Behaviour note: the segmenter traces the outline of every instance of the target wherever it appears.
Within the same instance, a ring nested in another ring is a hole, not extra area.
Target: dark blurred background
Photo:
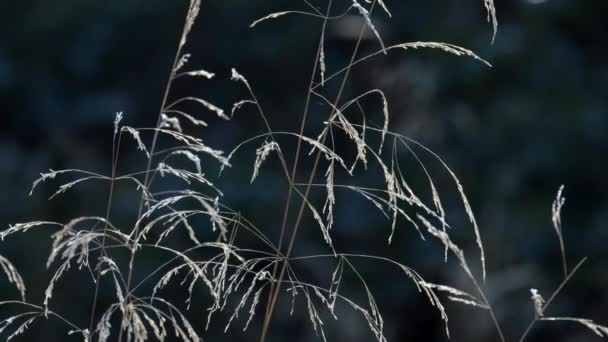
[[[475,61],[435,51],[394,51],[354,67],[345,98],[375,87],[386,91],[392,116],[391,129],[423,143],[442,156],[460,178],[480,224],[487,252],[488,290],[508,339],[517,340],[533,316],[529,288],[538,288],[547,298],[562,279],[558,242],[551,224],[551,204],[559,186],[565,184],[564,235],[570,267],[586,255],[590,259],[551,306],[549,316],[583,316],[608,325],[608,248],[608,176],[608,101],[607,26],[604,16],[608,8],[605,1],[531,0],[497,1],[499,31],[494,45],[481,0],[455,1],[384,0],[393,12],[391,21],[378,10],[373,17],[387,44],[420,40],[448,42],[470,48],[493,64],[493,69]],[[47,169],[78,168],[108,174],[110,170],[112,126],[115,112],[124,111],[126,124],[138,127],[154,125],[186,8],[186,1],[136,0],[111,1],[51,0],[0,2],[0,174],[3,193],[0,197],[0,221],[2,225],[38,219],[65,220],[83,214],[103,214],[107,186],[84,185],[49,203],[46,199],[59,183],[48,183],[28,198],[31,181]],[[307,8],[299,1],[203,1],[203,8],[186,50],[192,54],[188,70],[202,67],[217,74],[217,80],[180,80],[171,96],[198,95],[226,109],[247,95],[242,86],[229,81],[231,67],[235,67],[249,79],[276,130],[297,130],[319,33],[319,20],[289,15],[250,29],[249,23],[273,11]],[[452,259],[444,265],[442,248],[432,241],[422,242],[403,221],[391,246],[385,246],[390,225],[367,204],[339,193],[335,235],[341,250],[390,256],[418,270],[428,280],[471,289]],[[405,277],[390,267],[362,261],[359,267],[375,294],[386,321],[386,334],[390,341],[446,341],[440,318]],[[225,201],[248,215],[275,236],[285,192],[277,165],[270,162],[254,185],[248,185],[255,148],[243,152],[242,165],[233,167],[218,181],[226,191]],[[25,276],[31,301],[40,303],[51,273],[43,273],[50,232],[43,229],[8,239],[0,247],[1,254],[12,260]],[[208,112],[196,113],[210,122],[210,127],[192,132],[212,146],[228,150],[242,140],[264,130],[251,106],[229,123],[216,122]],[[447,303],[453,341],[498,341],[485,312]],[[477,256],[472,233],[455,190],[438,163],[427,157],[432,172],[436,172],[457,239],[473,261]],[[350,56],[361,21],[356,17],[346,17],[329,25],[326,46],[329,71],[343,67]],[[72,318],[86,317],[90,301],[90,278],[68,278],[59,285],[52,307]],[[319,341],[303,313],[289,317],[285,308],[280,308],[273,323],[270,341]],[[367,341],[374,339],[365,322],[342,306],[338,321],[324,316],[328,340]],[[535,328],[529,341],[595,341],[597,337],[579,325],[541,323]],[[25,341],[78,341],[78,336],[67,336],[60,325],[38,323],[19,339]],[[228,317],[219,316],[205,340],[251,340],[259,337],[260,321],[242,334],[238,325],[225,336],[222,329]],[[297,255],[326,252],[313,223],[298,242]],[[125,188],[116,197],[114,215],[119,219],[134,216],[136,192]],[[131,146],[122,152],[121,171],[136,170],[142,163],[141,155]],[[326,280],[334,268],[326,265],[308,269],[311,277]],[[362,45],[363,54],[378,50],[377,42],[367,38]],[[369,103],[373,121],[381,122],[380,104]],[[0,289],[3,300],[16,294],[3,280]],[[409,180],[417,188],[426,189],[423,176]],[[322,121],[323,107],[315,106],[311,117]],[[307,132],[315,137],[322,126],[310,124]],[[347,1],[337,3],[335,13],[346,7]],[[344,293],[361,294],[347,284]],[[215,164],[207,172],[216,176]],[[324,1],[313,1],[324,9]]]

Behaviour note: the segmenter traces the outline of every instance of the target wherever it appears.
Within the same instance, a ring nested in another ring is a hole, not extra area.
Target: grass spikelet
[[[26,300],[26,289],[25,284],[21,276],[17,270],[14,266],[8,259],[1,255],[0,256],[0,267],[4,272],[8,279],[11,284],[14,284],[18,291],[20,292],[22,301],[25,302]]]
[[[177,62],[175,67],[173,71],[174,74],[178,72],[183,66],[187,64],[192,54],[186,53],[182,55],[181,55],[178,61]]]
[[[24,333],[34,321],[40,317],[40,315],[34,315],[36,316],[30,318],[21,324],[12,334],[7,337],[6,342],[10,341],[14,338]]]
[[[379,91],[380,94],[382,98],[383,110],[384,119],[382,131],[381,136],[381,141],[380,145],[378,149],[378,154],[381,154],[385,139],[388,132],[389,124],[389,118],[388,103],[386,97],[382,91]]]
[[[249,84],[249,83],[244,76],[239,73],[235,68],[232,68],[231,71],[231,80],[238,82],[243,82],[249,90],[251,88]]]
[[[389,171],[388,167],[382,163],[381,164],[386,184],[386,189],[388,196],[388,204],[393,213],[392,219],[391,230],[391,234],[389,235],[388,242],[390,244],[392,243],[392,239],[395,231],[398,210],[397,209],[397,193],[396,188],[397,184],[395,175],[393,171]]]
[[[72,330],[68,332],[68,336],[75,335],[73,334],[78,334],[82,335],[83,341],[84,342],[90,342],[90,333],[88,329],[83,329],[85,330]]]
[[[333,273],[331,278],[329,292],[327,305],[332,315],[335,319],[339,319],[335,313],[335,308],[336,302],[338,298],[338,292],[342,281],[342,277],[344,268],[344,257],[340,257],[338,264],[335,269]]]
[[[158,164],[157,170],[162,177],[168,174],[172,175],[182,180],[188,184],[192,184],[192,181],[195,181],[203,185],[209,186],[221,194],[221,191],[214,186],[214,184],[207,179],[204,174],[194,173],[186,170],[178,169],[172,167],[162,162]]]
[[[305,136],[301,136],[301,139],[305,142],[309,144],[313,147],[310,152],[311,155],[315,149],[319,149],[323,154],[325,156],[326,160],[330,161],[335,160],[341,165],[343,169],[347,171],[351,174],[352,173],[342,158],[337,154],[325,145],[318,141]]]
[[[163,128],[171,129],[181,133],[183,130],[180,123],[179,119],[176,117],[170,117],[163,113],[162,115],[161,113],[161,122],[160,127]]]
[[[208,125],[205,121],[198,119],[191,115],[182,111],[178,110],[168,110],[163,114],[170,113],[179,115],[184,118],[192,124],[198,126],[200,126],[207,127]]]
[[[179,46],[181,48],[186,44],[188,35],[190,32],[195,22],[200,10],[200,0],[191,0],[184,28],[180,42]]]
[[[440,218],[442,223],[442,228],[444,232],[446,232],[447,224],[446,226],[445,219],[445,211],[442,204],[439,194],[433,181],[432,181],[429,176],[429,181],[432,193],[432,196],[435,207]],[[447,256],[448,250],[447,246],[446,246],[444,254],[445,261],[447,261]]]
[[[320,83],[322,87],[325,83],[325,75],[327,68],[325,60],[325,52],[324,41],[325,31],[323,31],[319,51],[319,66],[321,79]]]
[[[117,135],[119,130],[120,124],[123,118],[123,112],[117,112],[115,116],[114,125],[114,136],[116,136]]]
[[[252,28],[256,26],[258,24],[264,21],[277,18],[288,14],[301,14],[306,12],[294,11],[282,11],[280,12],[275,12],[256,20],[255,21],[251,23],[249,27]]]
[[[458,56],[467,56],[479,61],[485,64],[490,67],[493,67],[490,63],[476,54],[470,50],[452,44],[437,42],[424,42],[420,41],[416,42],[398,44],[390,48],[401,48],[405,50],[411,49],[428,48],[435,49],[439,49],[451,54]]]
[[[434,227],[427,219],[422,216],[418,214],[417,217],[423,224],[427,229],[429,233],[437,238],[456,256],[459,261],[461,266],[470,278],[474,278],[465,258],[463,250],[452,241],[447,233]]]
[[[565,249],[562,230],[562,225],[561,214],[562,208],[565,203],[565,198],[563,197],[564,185],[561,185],[558,190],[556,197],[552,205],[552,223],[559,241],[561,254],[562,258],[562,264],[564,275],[564,277],[567,277],[568,271]]]
[[[52,194],[49,198],[49,200],[53,199],[61,194],[65,193],[73,187],[79,184],[80,183],[95,179],[106,179],[105,177],[89,176],[91,177],[86,177],[80,178],[68,183],[59,186],[58,190]]]
[[[88,244],[100,235],[86,230],[80,231],[75,231],[75,228],[79,223],[87,221],[98,221],[96,222],[107,224],[108,227],[113,228],[111,224],[104,219],[99,217],[80,217],[70,221],[60,230],[54,233],[51,237],[53,240],[51,252],[48,257],[46,267],[49,268],[56,258],[61,254],[62,258],[68,261],[74,257],[80,248],[80,256],[77,262],[80,265],[87,265],[88,251]]]
[[[486,9],[487,13],[487,21],[491,23],[492,25],[493,30],[491,42],[494,43],[498,28],[498,24],[495,6],[493,0],[484,0],[484,5]]]
[[[168,156],[175,155],[180,155],[184,156],[194,163],[196,170],[199,175],[203,174],[202,173],[201,161],[200,158],[190,151],[188,150],[178,150],[170,153]]]
[[[160,133],[165,134],[171,137],[176,140],[185,144],[182,148],[187,148],[193,150],[193,151],[207,154],[215,159],[219,162],[224,166],[231,166],[227,158],[223,156],[223,151],[217,150],[205,145],[201,139],[195,138],[189,135],[174,131],[158,128],[160,129],[155,129]]]
[[[243,331],[247,330],[247,329],[255,314],[255,310],[259,301],[259,299],[263,289],[263,287],[260,287],[260,288],[254,295],[249,311],[249,317],[243,329]]]
[[[167,332],[164,326],[164,321],[158,318],[162,317],[158,314],[157,319],[159,319],[158,323],[144,311],[141,311],[142,315],[145,320],[152,329],[153,332],[156,338],[160,341],[164,341],[164,340],[167,336]],[[156,311],[155,312],[157,315]]]
[[[468,200],[468,198],[460,181],[453,171],[449,168],[445,162],[434,153],[425,147],[422,147],[436,157],[448,172],[452,178],[456,185],[462,201],[464,208],[469,220],[473,226],[474,231],[477,245],[480,251],[480,261],[482,268],[482,277],[485,281],[486,277],[486,272],[485,253],[483,243],[481,239],[481,234],[475,216]]]
[[[57,283],[65,271],[67,271],[70,267],[69,262],[64,262],[58,269],[54,274],[47,287],[45,291],[44,299],[43,304],[45,311],[45,316],[48,316],[49,311],[48,306],[49,302],[52,297],[55,284]]]
[[[353,5],[352,6],[358,10],[360,14],[364,19],[367,25],[367,26],[373,33],[379,42],[381,46],[381,48],[384,54],[387,54],[385,45],[379,33],[375,27],[371,19],[370,14],[368,10],[357,2],[357,0],[351,0],[353,1]]]
[[[458,178],[448,165],[446,164],[444,160],[435,153],[423,145],[411,139],[406,139],[420,147],[438,160],[446,171],[450,174],[450,176],[457,187],[459,193],[468,218],[472,225],[475,234],[476,240],[477,245],[480,251],[480,261],[482,268],[482,277],[485,281],[486,277],[485,252],[481,238],[481,234],[475,217],[463,187]]]
[[[0,322],[0,334],[4,332],[7,329],[13,324],[23,318],[27,317],[37,313],[35,312],[26,312],[24,313],[18,314],[5,319],[1,321]]]
[[[338,112],[344,111],[347,108],[354,104],[358,104],[359,100],[371,94],[377,93],[381,97],[382,101],[382,107],[383,115],[384,119],[381,134],[381,142],[378,149],[378,154],[382,154],[381,153],[385,140],[386,136],[389,132],[389,121],[390,117],[388,107],[388,102],[386,97],[383,91],[379,89],[372,89],[360,95],[344,104]],[[359,125],[365,133],[366,126],[364,120],[363,125]]]
[[[367,156],[366,158],[367,150],[367,145],[365,141],[361,137],[359,133],[355,128],[342,113],[338,111],[336,115],[341,126],[344,131],[350,139],[352,139],[356,146],[357,150],[357,154],[354,162],[349,171],[352,173],[355,167],[358,160],[360,160],[363,162],[364,168],[367,168]]]
[[[104,313],[99,320],[95,330],[98,334],[98,342],[106,342],[110,336],[112,327],[111,322],[111,318],[113,313],[115,309],[116,303],[107,309]]]
[[[40,173],[41,176],[33,182],[32,187],[29,193],[29,196],[31,196],[38,185],[47,180],[51,180],[56,178],[55,177],[59,174],[64,172],[60,171],[55,171],[51,169],[50,169],[48,173]]]
[[[530,288],[531,295],[531,299],[534,305],[536,316],[541,317],[545,314],[543,313],[545,302],[544,298],[540,294],[537,289],[532,288],[531,290]]]
[[[449,294],[448,299],[453,301],[486,309],[489,307],[480,300],[474,296],[468,293],[458,289],[449,286],[436,284],[425,282],[420,282],[420,285],[426,288],[433,289]]]
[[[333,245],[329,229],[328,228],[323,221],[322,217],[321,216],[315,207],[308,201],[306,201],[307,206],[313,215],[314,219],[318,224],[321,230],[325,243],[327,243],[332,249],[333,251]]]
[[[248,288],[242,297],[226,325],[224,329],[224,333],[228,330],[230,326],[232,321],[237,318],[240,311],[246,304],[249,298],[254,291],[258,281],[261,281],[265,279],[265,273],[257,272],[253,278]],[[254,296],[255,298],[255,293]]]
[[[265,141],[261,147],[256,150],[256,159],[254,163],[254,168],[250,183],[253,183],[257,177],[259,173],[260,168],[262,164],[267,158],[270,154],[271,151],[277,151],[277,153],[281,153],[280,146],[274,141],[269,142]]]
[[[377,2],[387,14],[390,17],[388,18],[392,18],[392,14],[391,13],[386,5],[383,0],[378,0]],[[366,2],[371,3],[371,0],[366,0]]]
[[[486,270],[485,253],[483,243],[482,243],[480,231],[475,217],[473,213],[472,209],[464,192],[462,185],[458,182],[458,189],[461,195],[462,200],[465,207],[465,210],[468,216],[471,223],[472,223],[476,238],[476,242],[478,247],[480,251],[480,261],[482,268],[482,276],[485,281],[486,277]]]
[[[467,298],[452,296],[448,296],[447,298],[452,301],[454,302],[461,303],[463,304],[481,308],[486,310],[489,309],[489,305],[483,304],[477,301],[468,299]]]
[[[0,240],[4,241],[7,236],[14,234],[18,232],[23,233],[27,232],[30,229],[36,227],[48,225],[52,225],[63,226],[62,224],[56,222],[46,221],[33,221],[26,223],[21,223],[10,225],[8,229],[3,230],[0,234]]]
[[[183,75],[195,77],[203,77],[207,79],[211,79],[215,77],[215,74],[211,72],[201,69],[200,70],[190,71],[188,72],[184,72]]]
[[[323,213],[326,214],[326,218],[328,229],[331,229],[334,223],[333,210],[336,201],[334,191],[334,162],[332,161],[328,167],[325,175],[326,177],[326,189],[327,195],[326,200],[323,207]]]
[[[126,132],[130,134],[137,143],[138,147],[138,149],[144,152],[148,158],[149,160],[150,156],[150,153],[141,139],[139,131],[131,127],[127,126],[123,126],[121,129],[122,132]]]
[[[589,329],[593,332],[598,336],[604,338],[608,338],[608,327],[596,324],[593,320],[587,319],[568,317],[545,317],[540,320],[547,321],[566,321],[575,322],[583,325]]]
[[[164,110],[166,113],[170,110],[174,110],[174,107],[178,104],[183,102],[190,101],[195,102],[200,104],[207,109],[215,113],[219,117],[225,120],[230,120],[230,118],[225,114],[224,110],[207,101],[197,97],[184,97],[175,101],[167,106]]]
[[[256,102],[251,100],[242,100],[233,104],[233,106],[231,112],[231,117],[234,117],[235,112],[240,109],[243,105],[248,104],[256,104]]]
[[[323,326],[324,324],[315,307],[312,299],[308,291],[304,291],[307,302],[307,306],[309,318],[312,324],[313,328],[318,337],[320,331],[320,333],[322,338],[324,342],[326,342],[326,340]]]

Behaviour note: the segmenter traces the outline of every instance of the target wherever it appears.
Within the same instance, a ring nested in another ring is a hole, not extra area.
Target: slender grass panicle
[[[389,264],[436,309],[449,337],[448,315],[443,299],[485,311],[493,321],[497,340],[508,341],[485,289],[486,257],[481,231],[462,185],[455,174],[438,155],[409,137],[390,131],[389,97],[380,89],[369,89],[350,99],[344,90],[352,68],[375,56],[400,50],[412,53],[421,48],[474,59],[483,68],[491,64],[466,48],[439,42],[406,42],[385,46],[380,27],[374,23],[375,11],[391,19],[390,3],[381,0],[349,1],[346,10],[332,17],[337,5],[331,0],[325,1],[326,12],[304,0],[305,11],[289,10],[272,13],[250,23],[252,28],[301,14],[319,22],[318,47],[298,131],[276,130],[255,93],[255,80],[250,80],[233,68],[230,75],[222,75],[247,90],[247,97],[234,103],[228,112],[197,94],[173,99],[173,85],[186,77],[197,82],[214,82],[216,73],[190,65],[191,54],[183,53],[204,2],[190,0],[181,36],[177,38],[177,49],[154,127],[127,127],[128,113],[117,112],[114,121],[111,175],[78,169],[49,170],[33,182],[32,193],[43,182],[61,182],[51,198],[76,190],[82,183],[96,181],[108,186],[107,205],[95,216],[76,217],[66,222],[43,220],[11,225],[0,233],[5,244],[15,235],[35,229],[50,229],[51,248],[46,264],[50,279],[40,303],[28,302],[24,280],[10,261],[0,255],[0,268],[17,292],[4,294],[0,306],[18,307],[20,313],[0,319],[0,332],[8,341],[22,334],[37,321],[56,320],[65,327],[64,334],[81,337],[83,341],[202,341],[211,324],[246,330],[258,322],[260,342],[266,341],[271,332],[278,301],[291,298],[291,314],[302,308],[318,338],[327,341],[328,319],[339,319],[345,310],[353,310],[367,322],[370,335],[379,342],[387,341],[383,314],[365,273],[357,267],[361,262]],[[443,248],[446,260],[454,258],[473,289],[470,293],[451,285],[431,283],[406,263],[383,256],[351,253],[334,243],[334,228],[342,224],[334,210],[342,195],[360,198],[386,218],[385,236],[390,249],[403,226],[410,227],[420,238]],[[282,218],[270,226],[263,228],[223,202],[224,194],[217,180],[225,169],[252,156],[250,183],[258,181],[268,163],[277,161],[288,187]],[[524,341],[535,323],[565,321],[580,323],[599,336],[608,337],[608,328],[589,319],[548,316],[548,306],[580,267],[568,268],[562,232],[561,210],[564,205],[562,186],[552,207],[552,221],[559,240],[565,280],[546,301],[537,289],[531,289],[535,317],[519,340]],[[192,135],[193,128],[212,127],[217,119],[238,123],[237,111],[253,110],[264,125],[265,132],[253,134],[227,152],[208,145],[204,136]],[[432,159],[452,181],[476,244],[475,251],[465,251],[451,235],[454,223],[449,222],[442,195],[424,160]],[[93,293],[89,316],[78,321],[54,309],[55,295],[62,290],[67,273],[90,273],[94,285],[81,289]],[[331,65],[325,54],[333,47],[326,41],[327,24],[348,15],[361,16],[360,34],[347,66]],[[139,196],[139,209],[129,226],[115,224],[112,213],[117,183],[123,183]],[[302,255],[293,252],[306,216],[320,229],[322,254]],[[120,174],[120,150],[131,143],[144,155],[140,172]],[[295,264],[323,261],[333,270],[327,281],[315,283],[304,278]],[[428,186],[424,191],[414,191],[404,170],[403,154],[411,155]],[[321,132],[307,132],[311,102],[318,101],[326,112],[318,124]],[[142,277],[141,270],[147,250],[163,255],[163,261]],[[375,52],[360,58],[360,42],[369,30],[380,48]],[[372,101],[384,121],[379,125],[368,119],[361,101]],[[494,38],[498,27],[493,0],[483,0]],[[346,281],[355,281],[364,298],[350,298],[342,289]],[[186,300],[174,303],[165,293],[178,286]],[[372,175],[377,185],[366,185],[354,180],[361,175]],[[100,301],[100,293],[112,292],[113,303],[106,305]],[[202,308],[194,298],[204,291],[208,304]],[[340,136],[347,142],[350,150],[337,147]],[[340,82],[337,89],[327,86],[331,80]],[[255,148],[255,156],[247,155],[248,148]],[[321,201],[311,193],[323,193]],[[195,322],[191,311],[199,313]],[[270,238],[279,232],[278,241]]]

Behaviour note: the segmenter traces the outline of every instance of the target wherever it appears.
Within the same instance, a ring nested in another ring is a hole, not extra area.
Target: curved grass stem
[[[289,261],[297,235],[306,205],[306,201],[312,187],[322,152],[319,150],[317,152],[313,166],[296,219],[293,227],[291,236],[284,260],[283,260],[276,285],[273,289],[263,326],[260,342],[265,342],[278,297]],[[364,22],[361,29],[349,64],[354,62],[358,53],[364,35],[368,27]],[[337,105],[340,101],[350,73],[350,69],[348,69],[345,74],[340,86],[338,93],[334,102],[334,107],[338,107]],[[371,14],[378,0],[374,0],[370,8],[369,13]],[[321,141],[321,145],[325,142],[327,135],[324,135]],[[330,119],[334,114],[333,107],[329,115]],[[308,96],[311,96],[313,89],[309,88]],[[295,176],[291,179],[295,182]],[[302,123],[302,130],[304,126]]]

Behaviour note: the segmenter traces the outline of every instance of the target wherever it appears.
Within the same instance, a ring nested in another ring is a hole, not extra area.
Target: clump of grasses
[[[331,16],[337,10],[333,0],[328,0],[325,13],[305,0],[306,11],[286,11],[273,13],[252,22],[251,27],[289,15],[307,15],[321,22],[319,40],[299,131],[275,131],[249,81],[234,68],[230,78],[248,91],[249,97],[235,103],[229,114],[208,100],[192,95],[171,100],[172,84],[182,77],[195,77],[208,82],[216,76],[208,70],[189,68],[190,54],[183,52],[201,7],[200,0],[191,0],[155,126],[138,128],[123,125],[123,113],[117,113],[114,122],[111,175],[75,169],[51,170],[33,182],[32,192],[42,182],[67,179],[50,198],[64,193],[84,182],[96,180],[108,183],[107,206],[96,216],[77,217],[68,222],[36,221],[12,225],[0,233],[2,241],[16,234],[44,227],[52,229],[52,246],[46,265],[52,275],[41,304],[27,302],[24,281],[9,260],[0,256],[0,267],[20,294],[19,299],[0,301],[0,306],[18,306],[21,312],[0,321],[0,334],[5,333],[7,341],[23,333],[36,320],[56,319],[65,324],[67,335],[80,335],[84,341],[144,341],[174,338],[184,341],[199,341],[218,313],[224,313],[226,330],[241,320],[245,330],[256,317],[263,322],[259,341],[266,341],[280,293],[291,296],[293,313],[296,298],[303,299],[312,329],[325,341],[323,310],[335,319],[341,314],[336,303],[341,303],[357,312],[367,321],[371,334],[380,342],[386,341],[383,318],[373,292],[353,261],[381,262],[393,265],[437,309],[449,337],[448,317],[441,298],[485,310],[492,317],[499,340],[506,340],[482,284],[486,277],[485,254],[480,230],[462,185],[456,176],[439,156],[414,140],[389,130],[390,117],[387,98],[380,89],[372,89],[350,99],[344,99],[344,89],[352,68],[367,59],[396,50],[428,48],[489,63],[468,49],[439,42],[407,42],[386,47],[371,15],[378,10],[391,17],[388,5],[380,0],[352,1],[340,15]],[[337,224],[334,214],[337,190],[360,196],[387,218],[387,240],[390,245],[402,219],[424,239],[434,239],[445,248],[445,258],[452,254],[475,290],[472,294],[449,285],[429,283],[417,272],[403,263],[382,256],[344,253],[333,243],[332,230]],[[222,202],[223,193],[208,174],[212,160],[222,170],[230,168],[246,146],[256,146],[250,182],[254,183],[269,159],[278,158],[288,186],[282,219],[274,227],[260,227]],[[231,120],[236,112],[252,106],[267,130],[240,143],[227,153],[207,145],[203,139],[187,133],[193,126],[208,127],[214,119],[201,118],[199,114],[186,112],[181,105],[191,101],[221,120]],[[465,251],[449,237],[450,227],[439,191],[423,160],[422,155],[436,159],[454,181],[478,247],[476,262],[481,269],[481,277],[477,276]],[[53,295],[60,290],[63,277],[70,272],[87,272],[94,276],[93,301],[87,322],[73,322],[53,309]],[[563,258],[564,280],[547,301],[533,288],[531,298],[536,316],[519,340],[523,342],[537,322],[570,321],[582,324],[600,336],[608,336],[608,329],[587,319],[545,316],[546,309],[585,260],[568,270],[562,233],[561,210],[564,204],[562,186],[554,203],[552,218]],[[351,13],[361,16],[363,24],[350,63],[330,73],[325,58],[327,23]],[[130,183],[141,196],[136,219],[128,228],[114,225],[111,214],[117,183]],[[298,232],[307,213],[319,226],[327,254],[293,256]],[[320,260],[334,266],[328,287],[302,280],[292,263]],[[428,203],[409,184],[399,157],[402,152],[411,154],[425,175],[432,200]],[[119,174],[120,149],[126,135],[133,140],[145,160],[145,167],[140,173]],[[329,113],[320,134],[310,135],[305,131],[312,98],[320,99]],[[159,251],[167,257],[141,280],[134,277],[140,255],[145,250]],[[192,323],[185,314],[191,307],[195,290],[201,288],[210,295],[205,317]],[[337,173],[349,177],[377,171],[382,178],[383,188],[336,182]],[[384,121],[379,127],[368,121],[360,103],[365,98],[376,98]],[[367,300],[362,302],[346,297],[340,290],[347,274],[357,280]],[[378,52],[358,58],[360,42],[366,31],[371,31],[378,43]],[[172,283],[181,284],[187,297],[185,304],[172,302],[163,296],[163,290]],[[116,300],[106,307],[99,307],[99,293],[109,283]],[[492,0],[483,0],[495,39],[497,26],[496,11]],[[298,167],[304,158],[311,158],[313,163],[306,182],[296,182],[301,172]],[[351,142],[355,155],[350,159],[335,146],[339,136]],[[156,190],[166,176],[183,181],[184,188]],[[178,247],[170,240],[181,229],[191,245]],[[326,88],[327,82],[341,77],[340,86],[334,95]],[[324,192],[325,201],[318,203],[310,196],[313,189]],[[279,241],[272,241],[266,232],[280,227]],[[202,230],[210,231],[215,238],[202,240]],[[176,166],[175,159],[187,161],[190,168]],[[246,241],[255,241],[261,248],[248,248]],[[198,217],[206,218],[207,226],[200,227]],[[295,150],[285,150],[293,140],[296,144]],[[322,175],[323,183],[316,183],[318,173]],[[117,256],[127,251],[127,261]],[[293,221],[289,220],[294,209],[296,214]]]

